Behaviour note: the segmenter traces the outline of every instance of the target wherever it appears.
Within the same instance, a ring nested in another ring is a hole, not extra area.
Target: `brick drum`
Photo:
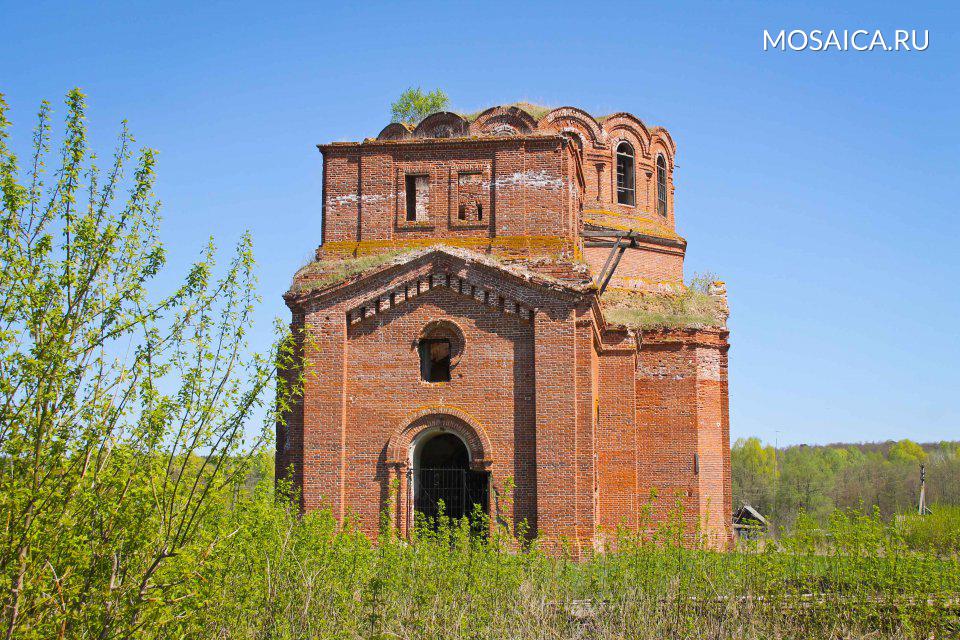
[[[374,139],[318,145],[323,157],[323,242],[285,296],[298,349],[302,393],[277,430],[277,473],[290,474],[305,510],[329,508],[339,521],[350,520],[374,538],[385,519],[403,535],[409,534],[420,489],[415,477],[419,454],[437,434],[455,434],[468,454],[468,471],[488,484],[483,507],[494,521],[525,523],[549,547],[565,543],[578,555],[607,547],[617,527],[644,531],[680,514],[688,536],[701,535],[720,548],[731,541],[729,429],[727,366],[728,334],[724,323],[698,328],[636,329],[608,322],[598,286],[635,293],[682,289],[686,242],[675,231],[673,173],[676,146],[668,132],[623,112],[597,119],[577,108],[544,109],[518,105],[494,107],[473,116],[436,112],[416,126],[391,123]],[[425,341],[439,336],[449,345],[449,379],[431,382],[421,370]],[[603,268],[621,243],[626,247],[611,274]]]

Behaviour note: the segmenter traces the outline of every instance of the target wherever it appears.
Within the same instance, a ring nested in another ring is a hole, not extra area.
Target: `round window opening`
[[[449,321],[435,321],[425,326],[416,343],[420,362],[420,372],[422,381],[434,383],[450,381],[453,371],[457,365],[463,352],[464,342],[463,333],[457,325]]]

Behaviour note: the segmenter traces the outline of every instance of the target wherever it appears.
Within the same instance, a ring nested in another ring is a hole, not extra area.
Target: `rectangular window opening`
[[[421,339],[418,346],[421,368],[421,378],[427,382],[445,382],[450,381],[451,349],[451,341],[447,339]]]
[[[413,175],[406,175],[405,180],[406,208],[406,221],[413,222],[417,220],[417,176]]]

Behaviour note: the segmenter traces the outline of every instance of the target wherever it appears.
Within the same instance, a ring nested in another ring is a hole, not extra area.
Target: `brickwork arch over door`
[[[464,411],[447,407],[431,407],[422,409],[405,419],[390,438],[386,451],[386,462],[392,468],[388,481],[398,483],[395,517],[396,526],[402,536],[412,532],[416,507],[418,481],[422,482],[426,478],[417,476],[418,453],[422,453],[423,445],[442,435],[456,436],[466,450],[467,463],[462,470],[464,487],[471,490],[471,500],[464,498],[463,503],[481,502],[484,512],[490,513],[490,471],[493,461],[493,457],[489,438],[481,425]],[[433,474],[439,477],[446,473]]]
[[[391,437],[387,447],[387,463],[405,470],[413,463],[412,459],[414,443],[425,434],[450,432],[458,436],[466,445],[469,456],[469,467],[474,470],[488,470],[492,463],[492,454],[489,439],[484,429],[466,413],[457,409],[445,408],[426,408],[407,418]]]

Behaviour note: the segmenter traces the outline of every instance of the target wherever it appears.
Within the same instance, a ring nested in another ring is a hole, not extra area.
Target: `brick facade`
[[[368,535],[376,537],[383,511],[402,534],[410,530],[418,488],[410,482],[418,450],[437,433],[456,434],[469,454],[469,469],[490,481],[486,509],[497,520],[525,521],[549,546],[565,539],[578,554],[603,547],[614,528],[647,529],[680,505],[688,534],[700,531],[721,547],[730,541],[730,487],[726,328],[633,331],[605,323],[595,281],[619,233],[631,232],[636,242],[626,250],[610,281],[613,286],[645,290],[682,283],[686,242],[675,233],[673,190],[674,143],[667,132],[622,112],[599,120],[574,107],[557,108],[536,118],[526,109],[513,106],[491,108],[469,120],[452,113],[433,114],[415,128],[395,123],[365,142],[319,145],[323,158],[323,243],[285,298],[292,312],[304,382],[302,396],[277,430],[277,474],[291,471],[305,510],[328,506],[338,519],[353,518]],[[439,330],[450,337],[449,381],[425,381],[420,342]]]

